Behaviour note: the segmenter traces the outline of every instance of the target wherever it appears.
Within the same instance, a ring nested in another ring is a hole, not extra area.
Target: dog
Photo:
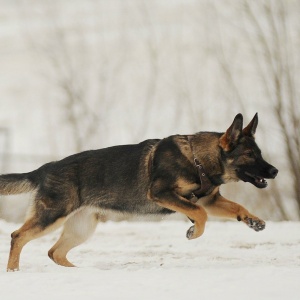
[[[66,258],[68,251],[82,243],[93,233],[99,220],[99,213],[107,210],[138,215],[160,214],[164,215],[178,212],[187,216],[194,223],[186,232],[187,239],[195,239],[203,234],[208,215],[231,218],[241,221],[256,231],[265,229],[265,222],[240,205],[224,198],[219,191],[220,186],[229,182],[241,181],[248,182],[259,188],[265,188],[267,184],[266,178],[274,179],[279,171],[263,159],[260,150],[255,141],[255,134],[258,123],[257,113],[250,123],[243,129],[243,114],[237,114],[229,128],[224,132],[199,132],[193,135],[175,135],[162,139],[149,139],[138,144],[117,146],[96,150],[91,150],[72,155],[61,160],[48,163],[31,172],[18,174],[5,174],[0,176],[0,195],[8,195],[32,192],[33,198],[23,226],[11,234],[11,245],[7,271],[19,270],[20,253],[25,244],[50,232],[64,225],[60,238],[48,252],[49,257],[57,264],[68,267],[75,266]]]

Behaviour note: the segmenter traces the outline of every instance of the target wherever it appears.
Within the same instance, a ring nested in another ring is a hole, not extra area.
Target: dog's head
[[[243,115],[238,114],[231,125],[223,135],[219,138],[219,144],[222,150],[223,161],[225,161],[224,168],[225,173],[224,176],[224,181],[229,180],[241,180],[252,183],[255,186],[259,188],[265,188],[267,184],[266,178],[275,178],[278,172],[276,168],[265,161],[262,156],[260,150],[255,141],[254,137],[258,123],[258,116],[256,114],[250,123],[243,129]]]

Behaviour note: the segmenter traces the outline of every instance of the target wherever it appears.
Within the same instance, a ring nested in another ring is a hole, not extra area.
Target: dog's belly
[[[118,197],[111,197],[111,195],[107,195],[99,198],[94,203],[95,206],[101,209],[107,209],[119,212],[134,214],[141,215],[164,214],[170,214],[175,212],[165,208],[158,205],[152,201],[147,199],[146,197],[138,197],[131,195],[121,195]]]

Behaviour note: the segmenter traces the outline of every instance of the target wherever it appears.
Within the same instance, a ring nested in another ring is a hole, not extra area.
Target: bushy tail
[[[8,174],[0,175],[0,195],[12,195],[29,192],[35,189],[35,187],[32,183],[28,178],[27,173],[22,173],[24,174]]]

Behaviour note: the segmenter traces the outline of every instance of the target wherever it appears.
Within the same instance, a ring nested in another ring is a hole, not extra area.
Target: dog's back
[[[91,206],[103,209],[108,209],[122,212],[142,214],[150,214],[167,213],[169,211],[147,200],[147,191],[149,187],[149,161],[152,149],[160,141],[155,139],[153,140],[147,140],[138,144],[115,146],[97,150],[91,150],[72,155],[61,160],[48,163],[42,166],[36,170],[28,173],[18,174],[9,174],[0,176],[0,194],[7,195],[35,191],[36,195],[36,199],[42,206],[51,208],[51,210],[59,210],[59,214],[63,216],[68,214],[82,206]]]

